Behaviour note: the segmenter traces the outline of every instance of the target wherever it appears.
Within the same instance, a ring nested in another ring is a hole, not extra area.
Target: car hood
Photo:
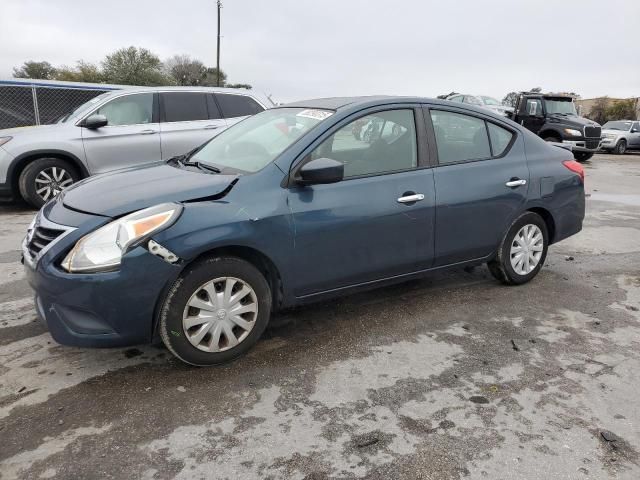
[[[592,126],[596,127],[601,125],[593,121],[586,118],[573,115],[563,114],[559,114],[555,113],[553,114],[549,114],[549,117],[559,122],[567,125],[580,126]]]
[[[32,126],[18,127],[0,130],[0,136],[18,136],[35,135],[39,134],[43,132],[50,132],[59,129],[64,128],[64,124],[54,124],[50,125],[44,125]]]
[[[223,175],[176,168],[164,163],[112,172],[91,177],[67,189],[60,195],[60,199],[66,207],[82,212],[109,217],[116,217],[161,203],[170,202],[179,202],[210,199],[216,199],[226,195],[237,179],[238,175]]]
[[[626,131],[611,129],[602,129],[602,134],[622,135],[623,135],[629,132]]]

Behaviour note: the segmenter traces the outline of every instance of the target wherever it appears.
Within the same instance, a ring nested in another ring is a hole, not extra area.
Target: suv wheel
[[[496,258],[488,263],[488,267],[494,277],[503,283],[510,285],[517,285],[526,283],[535,277],[540,270],[546,258],[548,245],[548,234],[546,224],[538,214],[531,212],[525,212],[515,220],[503,239],[497,252]]]
[[[81,179],[76,169],[68,162],[64,160],[55,158],[40,158],[28,164],[21,173],[19,179],[19,188],[21,195],[25,201],[34,207],[39,208],[52,198],[58,195],[61,191]]]
[[[617,144],[614,151],[615,151],[616,154],[623,154],[626,152],[627,144],[625,140],[623,139],[621,139]]]
[[[267,281],[257,268],[247,261],[234,257],[214,257],[188,266],[170,290],[160,312],[159,329],[162,340],[170,351],[183,362],[198,366],[206,366],[223,363],[234,359],[249,350],[258,340],[268,324],[271,313],[271,291]]]

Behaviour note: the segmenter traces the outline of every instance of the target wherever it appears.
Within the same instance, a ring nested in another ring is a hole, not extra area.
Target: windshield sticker
[[[309,118],[319,120],[323,120],[333,115],[333,112],[325,110],[315,109],[306,109],[296,115],[296,116],[301,117]]]

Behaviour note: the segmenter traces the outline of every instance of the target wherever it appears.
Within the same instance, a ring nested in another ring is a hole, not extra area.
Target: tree
[[[55,80],[94,83],[103,83],[103,75],[99,67],[94,64],[80,60],[77,62],[75,67],[62,66],[58,68],[55,76]]]
[[[104,79],[109,83],[128,85],[153,86],[174,84],[174,80],[163,73],[163,67],[162,63],[158,57],[147,49],[132,47],[122,48],[107,56],[102,63]]]
[[[14,67],[13,72],[13,77],[16,78],[41,79],[48,80],[55,78],[56,70],[48,61],[25,61],[21,67]]]
[[[516,105],[519,94],[518,92],[510,92],[503,98],[502,103],[506,106],[515,107]]]
[[[227,83],[226,85],[225,83],[225,87],[230,88],[245,89],[249,90],[252,89],[252,85],[248,84],[240,83],[233,84]]]
[[[194,59],[187,55],[175,55],[164,62],[165,73],[173,78],[177,85],[192,86],[201,85],[207,74],[207,69],[201,61]]]
[[[606,123],[607,119],[607,108],[609,101],[608,97],[598,97],[595,101],[587,117],[600,124]]]
[[[606,120],[636,120],[636,99],[628,99],[626,100],[616,100],[610,105],[606,109]]]
[[[217,81],[217,70],[214,66],[206,69],[206,72],[201,85],[206,86],[218,86]],[[227,77],[226,73],[222,70],[220,70],[220,87],[226,86],[226,81]]]

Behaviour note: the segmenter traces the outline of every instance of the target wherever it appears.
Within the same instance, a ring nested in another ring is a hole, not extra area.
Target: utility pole
[[[221,0],[217,0],[217,68],[217,81],[216,85],[220,88],[220,20],[222,4]]]

